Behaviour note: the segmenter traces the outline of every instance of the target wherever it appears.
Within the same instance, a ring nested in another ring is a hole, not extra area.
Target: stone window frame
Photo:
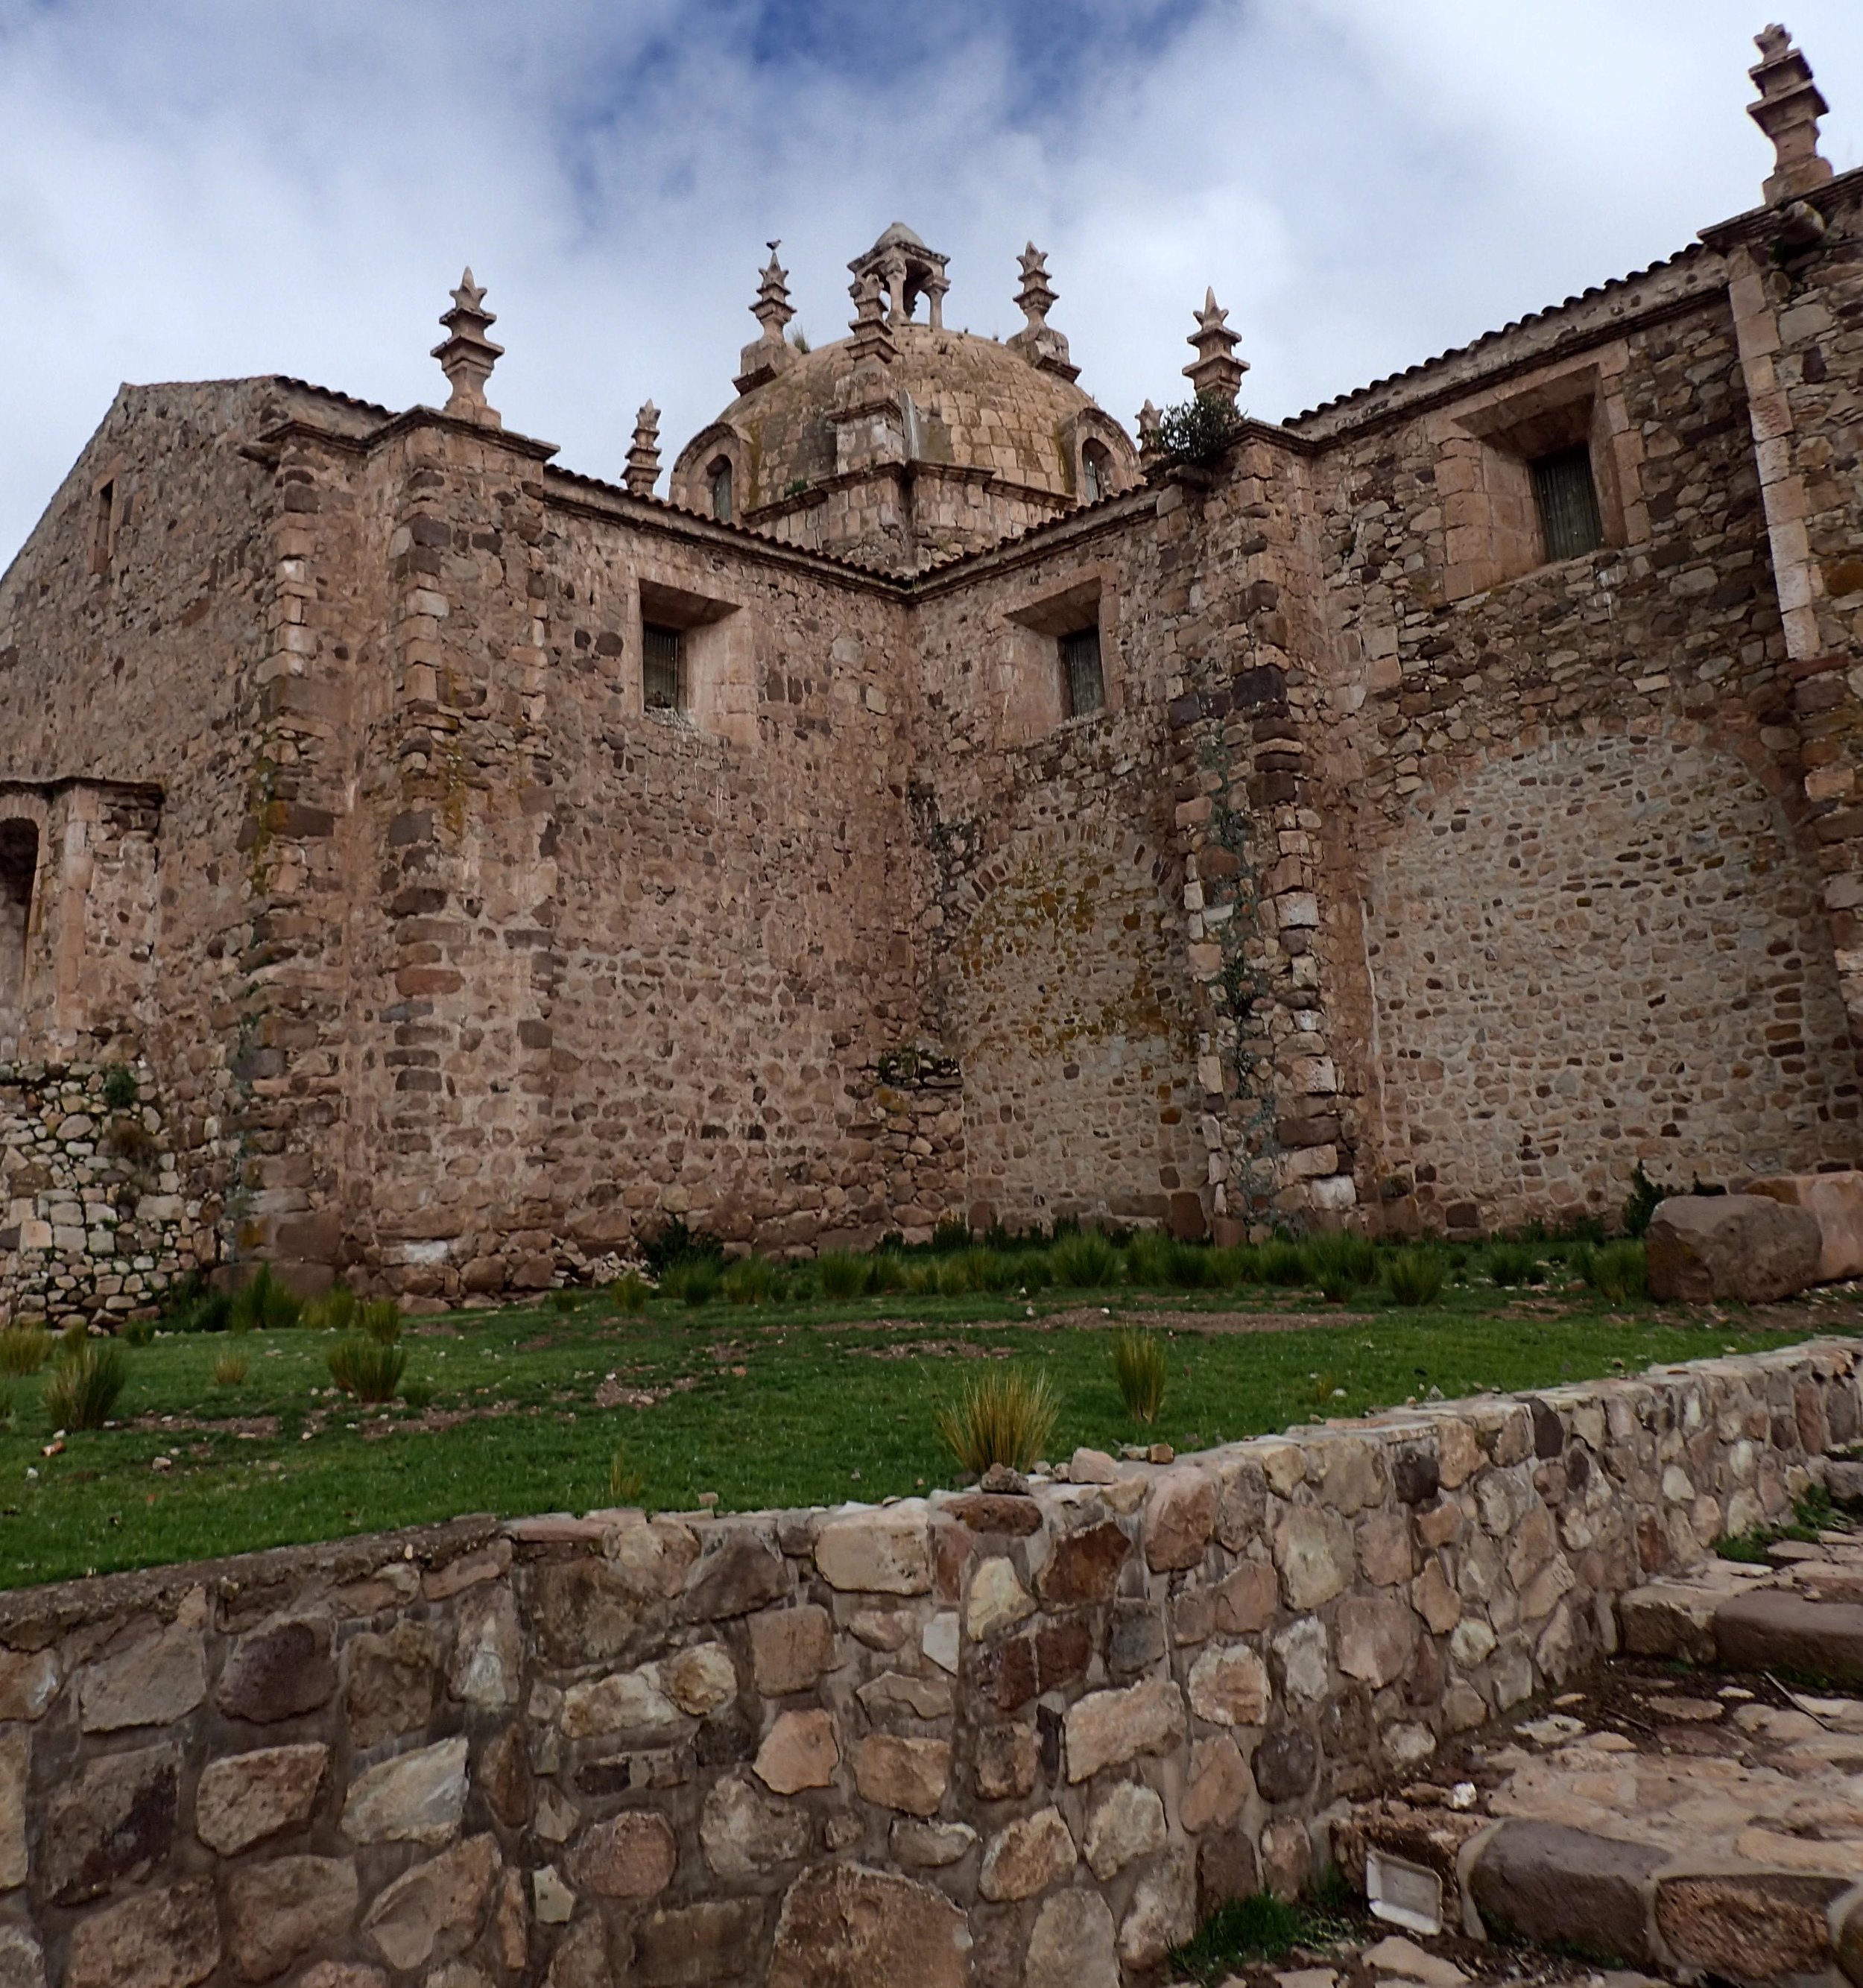
[[[1442,507],[1444,597],[1462,600],[1557,565],[1577,565],[1648,539],[1649,526],[1641,486],[1642,438],[1631,421],[1621,392],[1628,349],[1621,343],[1575,361],[1542,369],[1462,399],[1432,418],[1438,492]],[[1549,560],[1533,485],[1533,463],[1581,444],[1588,449],[1602,534],[1598,548],[1562,561]]]
[[[1140,480],[1137,455],[1130,438],[1117,421],[1097,407],[1084,408],[1074,418],[1069,445],[1073,493],[1083,505],[1128,490]],[[1107,469],[1097,499],[1087,495],[1087,450],[1090,445],[1104,451]]]
[[[634,708],[645,722],[711,735],[746,746],[756,737],[755,645],[752,620],[739,603],[699,593],[673,579],[644,573],[637,577],[633,603],[631,694]],[[675,710],[647,708],[645,701],[645,631],[650,625],[676,631],[680,637],[680,704]]]
[[[124,480],[124,465],[120,458],[113,459],[91,480],[89,495],[89,566],[93,576],[106,578],[114,570],[117,544],[128,520],[129,500]]]
[[[1118,593],[1111,573],[1097,568],[1076,576],[1064,587],[1050,583],[1040,593],[1006,608],[1003,616],[1004,637],[998,677],[1003,742],[1011,746],[1030,744],[1063,731],[1095,725],[1116,715],[1124,707],[1124,674],[1117,641]],[[1070,712],[1063,639],[1090,627],[1097,632],[1104,699],[1099,708],[1076,715]]]
[[[730,465],[732,525],[746,517],[755,509],[751,452],[747,438],[729,423],[715,422],[691,438],[681,451],[673,466],[668,485],[671,502],[709,521],[715,521],[712,478],[721,458]]]

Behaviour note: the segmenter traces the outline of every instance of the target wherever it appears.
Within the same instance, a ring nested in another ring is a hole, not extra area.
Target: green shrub
[[[1305,1242],[1302,1252],[1307,1278],[1330,1301],[1341,1301],[1375,1279],[1378,1269],[1376,1249],[1368,1237],[1341,1231],[1317,1235]]]
[[[211,1371],[214,1384],[218,1387],[231,1388],[243,1384],[248,1376],[250,1364],[243,1351],[221,1354],[215,1359]]]
[[[355,1326],[360,1302],[356,1293],[346,1285],[338,1283],[321,1294],[305,1302],[302,1320],[307,1327],[345,1332]]]
[[[1655,1209],[1670,1192],[1652,1180],[1640,1161],[1634,1169],[1630,1192],[1622,1209],[1622,1223],[1626,1235],[1635,1240],[1645,1235]]]
[[[871,1294],[877,1295],[900,1291],[905,1287],[905,1263],[896,1251],[882,1249],[864,1259],[865,1271],[864,1289]]]
[[[1385,1267],[1386,1286],[1392,1302],[1405,1307],[1417,1307],[1432,1303],[1440,1294],[1446,1278],[1447,1266],[1440,1252],[1428,1246],[1412,1246],[1398,1252]]]
[[[955,1403],[938,1408],[934,1418],[937,1432],[962,1469],[979,1476],[996,1463],[1024,1471],[1045,1452],[1058,1420],[1059,1406],[1045,1374],[1030,1377],[1007,1366],[996,1366],[964,1388]]]
[[[156,1322],[151,1317],[134,1317],[126,1321],[121,1329],[120,1337],[132,1347],[142,1348],[151,1344],[155,1336]]]
[[[713,1302],[719,1296],[723,1273],[718,1260],[708,1254],[691,1254],[672,1266],[663,1275],[660,1283],[662,1295],[695,1308]]]
[[[41,1326],[14,1325],[0,1330],[0,1374],[15,1378],[37,1373],[50,1357],[52,1348],[52,1336]]]
[[[1135,1286],[1155,1290],[1165,1289],[1170,1280],[1174,1246],[1168,1236],[1157,1230],[1141,1230],[1132,1235],[1124,1249],[1127,1281]]]
[[[674,1214],[651,1236],[641,1239],[641,1249],[651,1273],[663,1283],[668,1271],[693,1259],[710,1259],[715,1265],[722,1261],[722,1244],[715,1238],[695,1234],[688,1229],[681,1215]]]
[[[221,1332],[228,1330],[232,1323],[232,1301],[225,1293],[211,1289],[197,1271],[172,1286],[167,1296],[163,1323],[168,1330],[179,1332]]]
[[[844,1301],[863,1295],[868,1288],[871,1273],[870,1261],[844,1249],[825,1252],[817,1259],[817,1273],[823,1297],[831,1301]]]
[[[1163,1405],[1168,1374],[1168,1356],[1164,1341],[1155,1333],[1138,1330],[1124,1330],[1114,1334],[1112,1344],[1112,1362],[1121,1398],[1128,1415],[1137,1422],[1148,1425],[1155,1422]]]
[[[778,1295],[780,1279],[776,1266],[762,1257],[751,1254],[731,1264],[724,1272],[722,1280],[722,1293],[727,1301],[735,1305],[761,1305],[772,1302]]]
[[[383,1403],[394,1399],[404,1374],[407,1356],[406,1349],[398,1344],[383,1343],[363,1333],[351,1333],[338,1340],[328,1351],[326,1361],[333,1381],[340,1390],[362,1403]]]
[[[573,1288],[564,1287],[552,1291],[550,1300],[552,1309],[559,1314],[571,1314],[578,1308],[581,1300],[581,1293]]]
[[[1539,1253],[1525,1244],[1503,1242],[1492,1245],[1486,1252],[1483,1267],[1489,1281],[1503,1289],[1543,1283],[1547,1272]]]
[[[1024,1249],[1018,1253],[1015,1259],[1018,1272],[1017,1289],[1032,1294],[1049,1289],[1055,1281],[1053,1268],[1048,1252],[1040,1249]]]
[[[1279,1287],[1294,1287],[1305,1283],[1307,1278],[1307,1258],[1300,1247],[1288,1239],[1276,1237],[1259,1246],[1255,1252],[1256,1275],[1262,1284]]]
[[[934,1253],[945,1254],[966,1249],[972,1239],[968,1222],[961,1217],[946,1215],[940,1219],[935,1226],[930,1246]]]
[[[397,1302],[391,1297],[369,1300],[360,1307],[358,1319],[360,1330],[370,1339],[382,1345],[394,1345],[401,1339],[402,1320]]]
[[[303,1314],[303,1302],[278,1279],[269,1263],[261,1263],[251,1279],[233,1296],[229,1324],[233,1331],[288,1329],[301,1324]]]
[[[921,1259],[908,1262],[904,1269],[901,1288],[909,1296],[935,1295],[939,1290],[940,1266],[935,1260]]]
[[[110,1417],[127,1380],[128,1357],[120,1344],[107,1340],[71,1350],[57,1361],[44,1387],[42,1401],[52,1428],[69,1430],[91,1430],[101,1428]]]
[[[1168,1266],[1170,1284],[1179,1290],[1199,1290],[1210,1287],[1215,1283],[1212,1253],[1208,1247],[1182,1242],[1172,1245]]]
[[[103,1077],[103,1094],[105,1106],[113,1113],[127,1111],[137,1103],[139,1094],[138,1080],[130,1067],[119,1063],[107,1066]]]
[[[1239,432],[1245,418],[1232,401],[1215,394],[1199,394],[1193,400],[1166,408],[1160,415],[1158,439],[1166,458],[1172,462],[1202,465],[1217,460]]]
[[[1091,1230],[1069,1234],[1049,1251],[1049,1263],[1057,1285],[1077,1289],[1101,1289],[1116,1283],[1121,1267],[1120,1253],[1103,1235]]]
[[[644,1279],[637,1273],[630,1270],[610,1287],[610,1300],[616,1311],[626,1315],[639,1314],[646,1310],[649,1297],[648,1288]]]
[[[436,1389],[429,1381],[407,1380],[402,1382],[400,1396],[406,1405],[418,1413],[424,1411],[435,1398]]]
[[[1209,1279],[1212,1288],[1229,1290],[1259,1282],[1256,1250],[1246,1245],[1223,1249],[1212,1249],[1209,1253]]]
[[[1645,1248],[1640,1241],[1621,1241],[1591,1252],[1585,1280],[1608,1303],[1620,1304],[1638,1301],[1648,1295]]]

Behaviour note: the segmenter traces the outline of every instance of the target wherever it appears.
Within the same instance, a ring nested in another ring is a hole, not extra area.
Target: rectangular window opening
[[[1541,524],[1546,557],[1549,563],[1580,556],[1598,549],[1604,543],[1603,526],[1588,445],[1581,445],[1535,459],[1531,465],[1533,491]]]
[[[679,629],[647,623],[643,627],[643,686],[645,710],[676,713],[684,709],[682,673],[682,634]]]
[[[1105,693],[1098,627],[1091,626],[1060,637],[1066,717],[1073,718],[1089,715],[1104,708]]]
[[[115,520],[115,485],[113,478],[100,485],[95,493],[91,559],[92,571],[102,574],[110,570],[113,553]]]

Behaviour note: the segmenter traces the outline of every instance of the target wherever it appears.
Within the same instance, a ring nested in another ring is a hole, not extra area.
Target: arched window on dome
[[[1082,449],[1082,502],[1090,505],[1111,494],[1114,488],[1111,452],[1101,442],[1089,440]]]
[[[713,518],[720,522],[732,523],[733,518],[733,474],[730,458],[721,455],[709,465],[706,474]]]

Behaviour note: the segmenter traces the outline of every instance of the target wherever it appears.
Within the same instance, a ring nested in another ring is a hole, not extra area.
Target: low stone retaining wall
[[[1700,1559],[1713,1537],[1779,1516],[1858,1424],[1852,1348],[1827,1343],[1550,1391],[1432,1407],[1236,1445],[1161,1468],[1077,1459],[1077,1482],[828,1511],[482,1521],[0,1596],[0,1988],[173,1988],[289,1980],[292,1988],[380,1988],[389,1977],[445,1988],[753,1983],[783,1988],[1109,1988],[1141,1982],[1220,1898],[1307,1877],[1343,1804],[1614,1646],[1616,1598],[1659,1570]]]
[[[211,1261],[215,1244],[198,1204],[184,1197],[162,1111],[147,1099],[148,1072],[138,1072],[140,1100],[118,1111],[106,1102],[107,1069],[97,1065],[0,1064],[0,1327],[17,1319],[38,1318],[59,1325],[73,1319],[110,1324],[155,1310],[168,1283],[203,1260]]]

